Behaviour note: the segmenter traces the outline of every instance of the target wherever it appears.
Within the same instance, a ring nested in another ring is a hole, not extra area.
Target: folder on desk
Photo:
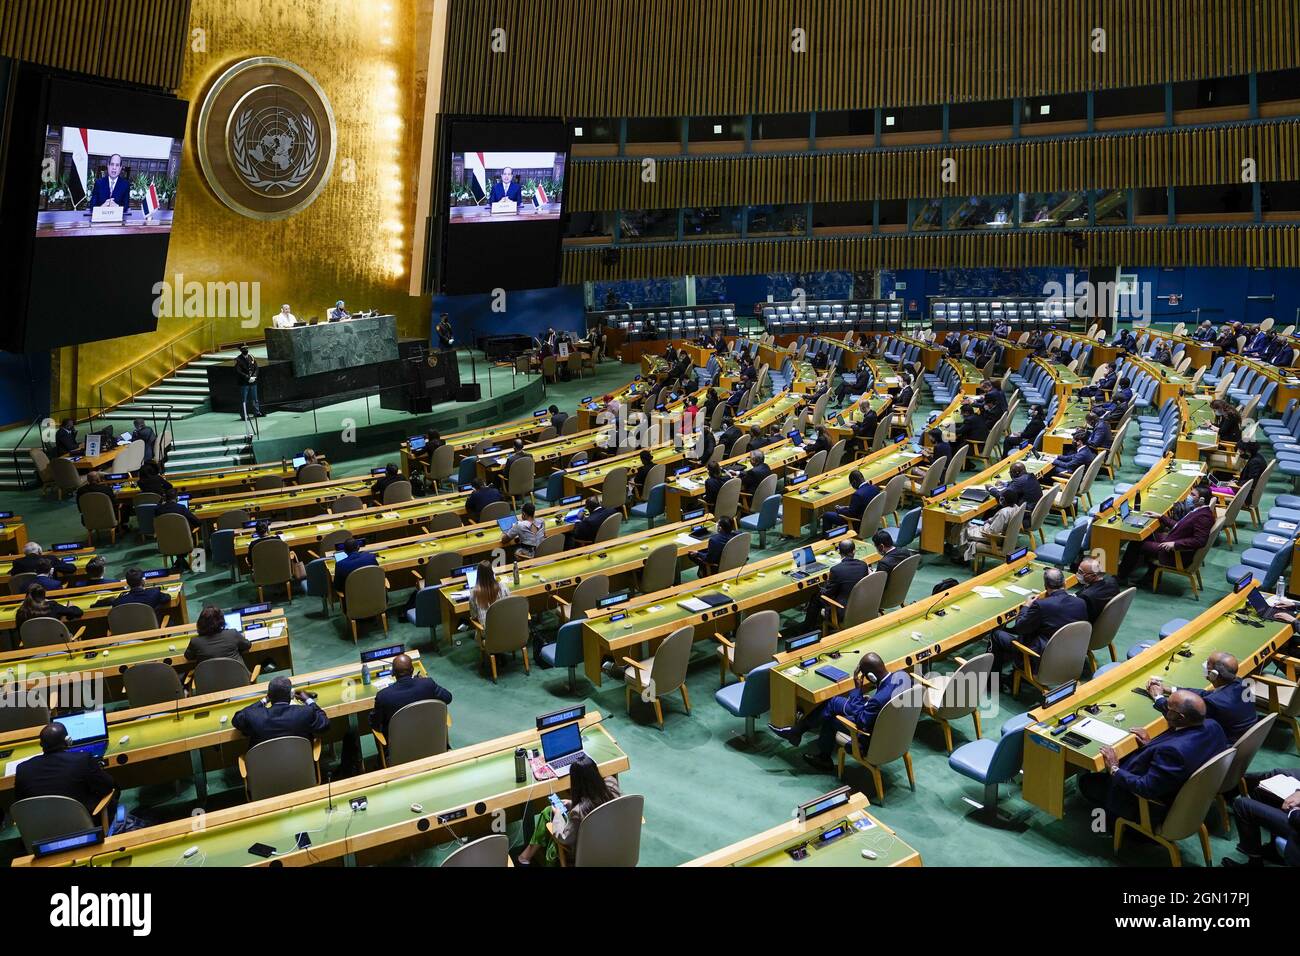
[[[1074,727],[1075,731],[1096,742],[1107,745],[1113,746],[1129,735],[1128,731],[1115,728],[1103,722],[1090,717],[1082,721]]]

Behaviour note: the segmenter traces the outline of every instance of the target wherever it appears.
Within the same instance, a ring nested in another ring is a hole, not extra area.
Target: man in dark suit
[[[1086,418],[1086,425],[1088,432],[1086,444],[1099,454],[1108,450],[1111,444],[1113,436],[1112,430],[1107,421],[1094,411],[1090,411]]]
[[[996,382],[990,380],[983,383],[980,387],[983,393],[983,404],[987,412],[991,414],[994,421],[1008,410],[1008,402],[1005,394]]]
[[[86,483],[79,488],[76,493],[79,509],[82,496],[89,493],[100,493],[106,495],[109,499],[114,511],[119,517],[119,530],[125,531],[127,527],[127,508],[118,502],[112,485],[105,481],[101,473],[96,470],[88,473]]]
[[[271,679],[265,698],[245,707],[233,716],[232,725],[249,739],[249,749],[267,741],[289,736],[297,736],[312,740],[328,730],[330,723],[328,715],[316,704],[315,700],[302,691],[295,691],[289,676],[279,675]]]
[[[957,451],[964,446],[969,446],[973,443],[979,443],[981,450],[983,443],[989,432],[990,423],[983,413],[983,405],[968,404],[962,407],[962,418],[954,430],[953,450]]]
[[[392,659],[391,666],[394,682],[377,693],[370,716],[370,726],[384,734],[393,716],[406,705],[427,700],[437,700],[449,705],[453,698],[452,693],[427,676],[415,676],[413,660],[407,654],[399,654]]]
[[[499,177],[492,185],[489,198],[489,203],[495,203],[507,198],[516,203],[521,202],[521,186],[514,176],[512,167],[502,167]]]
[[[840,558],[839,562],[832,566],[819,590],[810,600],[806,609],[804,628],[809,630],[818,628],[828,607],[823,599],[833,600],[842,606],[846,606],[853,587],[870,572],[869,566],[856,556],[855,541],[844,539],[837,544],[837,552]]]
[[[932,428],[926,433],[931,443],[928,448],[928,458],[930,463],[937,462],[941,457],[950,461],[954,450],[953,446],[944,439],[942,431],[937,428]]]
[[[501,491],[495,487],[486,485],[481,479],[476,477],[472,481],[473,488],[466,501],[466,512],[471,522],[477,522],[483,509],[495,502],[504,500]]]
[[[1039,654],[1053,634],[1065,624],[1088,620],[1088,607],[1082,599],[1064,589],[1064,572],[1057,568],[1048,568],[1044,573],[1045,594],[1030,597],[1020,610],[1011,630],[998,629],[994,632],[990,648],[994,656],[994,671],[1000,673],[1008,661],[1012,660],[1020,653],[1011,646],[1016,641]]]
[[[585,515],[575,523],[569,534],[569,547],[593,543],[601,525],[605,519],[619,512],[618,508],[604,507],[600,495],[593,495],[587,499],[585,506]]]
[[[842,524],[852,524],[860,519],[868,504],[880,491],[879,487],[868,481],[858,469],[852,469],[848,476],[849,484],[854,490],[847,504],[839,506],[823,515],[822,520],[823,533]]]
[[[1289,768],[1247,774],[1245,779],[1252,792],[1252,796],[1236,796],[1232,806],[1239,836],[1237,847],[1247,858],[1244,863],[1230,858],[1223,859],[1222,865],[1226,867],[1261,866],[1267,861],[1300,868],[1300,789],[1282,800],[1279,808],[1277,796],[1258,787],[1258,782],[1277,776],[1288,777],[1300,784],[1300,770]],[[1266,831],[1272,836],[1285,838],[1286,843],[1282,858],[1278,858],[1272,839],[1265,847],[1262,831]]]
[[[1206,719],[1205,703],[1200,696],[1179,689],[1169,699],[1165,717],[1171,730],[1152,739],[1142,727],[1133,731],[1141,746],[1121,761],[1112,747],[1103,745],[1101,751],[1106,771],[1083,774],[1078,780],[1079,791],[1093,806],[1106,808],[1105,823],[1110,830],[1118,818],[1139,820],[1138,796],[1151,800],[1152,815],[1162,818],[1167,806],[1183,785],[1200,766],[1229,747],[1224,731],[1215,721]]]
[[[1205,664],[1205,673],[1211,685],[1209,690],[1190,687],[1181,689],[1200,696],[1205,704],[1207,717],[1221,726],[1230,743],[1234,743],[1256,723],[1257,716],[1253,694],[1238,675],[1239,663],[1235,656],[1222,651],[1216,651],[1209,655]],[[1169,696],[1176,689],[1153,677],[1148,683],[1147,690],[1153,699],[1155,708],[1162,713],[1167,713]]]
[[[804,759],[819,770],[830,770],[835,736],[843,727],[837,719],[841,714],[851,719],[860,732],[869,733],[883,709],[894,697],[912,688],[912,680],[905,670],[889,672],[879,655],[873,651],[862,656],[854,675],[854,689],[846,694],[835,697],[816,707],[793,725],[782,728],[769,723],[769,729],[796,747],[800,745],[803,734],[819,727],[819,742],[817,752],[805,754]]]
[[[1047,478],[1067,477],[1073,474],[1077,469],[1089,466],[1097,455],[1087,443],[1088,432],[1083,429],[1077,429],[1072,435],[1072,441],[1075,446],[1075,450],[1067,454],[1058,455],[1055,459],[1052,467],[1047,473]]]
[[[112,603],[114,607],[129,604],[144,604],[154,609],[155,613],[168,607],[171,602],[170,596],[158,587],[145,588],[143,571],[138,568],[129,568],[125,573],[125,580],[128,590],[115,598]]]
[[[715,462],[707,465],[707,475],[704,485],[704,498],[707,505],[711,508],[716,502],[718,494],[723,486],[730,478],[722,469],[720,464]]]
[[[718,437],[718,441],[723,445],[726,455],[730,455],[732,447],[739,438],[742,437],[742,433],[735,423],[733,419],[727,418],[724,430]]]
[[[105,175],[97,178],[93,187],[90,204],[92,208],[103,206],[122,208],[124,218],[129,211],[130,185],[126,177],[122,175],[122,160],[121,155],[114,153],[109,158]]]
[[[1112,363],[1108,363],[1102,366],[1101,375],[1092,383],[1078,390],[1077,394],[1084,397],[1096,397],[1112,391],[1115,387],[1117,380],[1116,366]]]
[[[720,562],[723,550],[728,542],[738,534],[734,519],[729,516],[723,516],[718,519],[715,532],[709,536],[707,549],[703,552],[689,552],[688,557],[699,568],[699,577],[705,577],[716,570]]]
[[[1096,403],[1093,408],[1113,424],[1117,423],[1133,400],[1133,392],[1130,379],[1125,377],[1119,379],[1116,387],[1108,401]]]
[[[51,562],[51,569],[54,573],[64,575],[71,575],[76,573],[76,568],[73,562],[50,555],[46,555],[39,543],[29,541],[24,545],[23,556],[13,561],[9,571],[9,575],[40,572],[43,562],[47,560]]]
[[[145,448],[143,461],[148,462],[154,461],[156,448],[156,435],[153,429],[147,425],[144,419],[136,418],[133,422],[133,429],[130,435],[130,441],[140,440],[144,443]]]
[[[75,427],[74,418],[68,417],[62,420],[60,428],[55,432],[55,445],[57,453],[62,456],[75,454],[81,446]]]
[[[556,430],[557,435],[561,433],[565,422],[569,417],[568,413],[561,411],[557,405],[551,405],[548,409],[551,424]]]
[[[881,558],[874,569],[879,572],[890,573],[905,560],[917,553],[907,548],[895,546],[891,535],[882,527],[873,534],[872,542]]]
[[[377,557],[373,552],[363,551],[360,543],[355,537],[349,537],[343,542],[341,549],[345,554],[344,558],[336,562],[333,582],[336,593],[341,596],[345,594],[345,585],[347,577],[355,570],[361,567],[378,565]]]
[[[1087,604],[1087,620],[1095,624],[1106,604],[1120,592],[1121,588],[1117,579],[1113,576],[1104,573],[1098,560],[1090,556],[1080,561],[1077,574],[1081,585],[1073,592]]]
[[[196,530],[201,526],[201,522],[190,510],[187,506],[180,503],[178,494],[174,488],[170,488],[163,493],[163,501],[156,506],[155,518],[167,514],[176,514],[185,518],[191,530]]]
[[[1022,461],[1016,461],[1010,467],[1009,471],[1010,479],[1004,488],[1016,491],[1028,511],[1032,511],[1042,496],[1042,488],[1037,479],[1026,470]]]
[[[762,452],[756,450],[750,452],[749,458],[750,462],[749,467],[741,474],[741,489],[744,494],[752,496],[760,483],[767,477],[772,474],[771,469],[766,463]]]
[[[45,796],[61,796],[78,800],[93,817],[96,808],[105,797],[116,789],[114,781],[92,753],[69,751],[69,739],[65,725],[56,721],[44,727],[39,736],[42,753],[21,763],[17,768],[15,776],[14,800]]]
[[[1157,531],[1146,540],[1129,542],[1117,571],[1117,578],[1126,583],[1143,564],[1150,565],[1139,586],[1146,587],[1152,582],[1155,563],[1172,563],[1174,552],[1180,553],[1185,562],[1196,551],[1206,545],[1215,520],[1211,486],[1205,485],[1193,489],[1188,497],[1189,510],[1176,522],[1166,514],[1159,517],[1163,530]]]
[[[372,484],[372,494],[377,502],[382,502],[385,491],[391,485],[398,481],[405,480],[395,464],[390,463],[385,466],[385,472]]]

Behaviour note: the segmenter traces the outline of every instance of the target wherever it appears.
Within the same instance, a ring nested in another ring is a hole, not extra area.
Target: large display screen
[[[569,142],[568,126],[558,120],[447,118],[443,133],[445,201],[441,217],[439,290],[449,295],[552,287],[558,282]]]

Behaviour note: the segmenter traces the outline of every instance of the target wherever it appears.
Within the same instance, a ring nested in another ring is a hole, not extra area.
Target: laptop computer
[[[61,716],[56,719],[66,728],[69,743],[68,751],[90,753],[100,759],[107,752],[108,742],[106,715],[102,709]]]
[[[1143,528],[1148,524],[1148,519],[1140,513],[1134,512],[1128,502],[1123,502],[1120,507],[1120,512],[1121,522],[1135,528]]]
[[[497,519],[497,523],[503,534],[509,532],[519,520],[515,515],[509,515],[504,517]]]
[[[1247,594],[1247,601],[1259,617],[1263,620],[1270,620],[1273,613],[1273,609],[1262,592],[1259,588],[1254,588]]]
[[[242,623],[242,614],[237,611],[232,611],[224,614],[225,627],[228,629],[242,632],[243,628]]]
[[[801,580],[823,566],[818,563],[816,554],[810,545],[796,550],[793,554],[795,569],[790,575],[794,580]]]
[[[306,458],[303,456],[297,456],[292,459],[292,466],[296,469],[303,467],[306,463]]]
[[[584,753],[579,723],[575,721],[558,726],[539,735],[544,765],[557,777],[567,776],[570,771],[570,766]]]

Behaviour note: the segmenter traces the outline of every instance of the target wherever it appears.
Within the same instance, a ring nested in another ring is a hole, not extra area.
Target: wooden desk
[[[22,551],[28,540],[28,533],[22,517],[17,515],[11,515],[11,517],[0,519],[0,554],[6,554],[21,555]]]
[[[97,555],[94,549],[80,544],[77,548],[58,552],[48,549],[44,550],[41,556],[71,562],[75,568],[78,574],[83,573],[88,562]],[[7,586],[12,576],[12,564],[0,576],[0,586]],[[22,555],[14,554],[13,561]],[[3,566],[4,559],[0,557],[0,566]]]
[[[1115,497],[1111,508],[1098,513],[1091,526],[1090,550],[1103,552],[1104,558],[1104,569],[1111,574],[1118,568],[1121,548],[1125,543],[1144,541],[1162,527],[1158,519],[1149,519],[1140,527],[1130,525],[1119,520],[1120,505],[1128,502],[1133,512],[1145,511],[1164,516],[1181,500],[1205,473],[1205,466],[1199,463],[1177,462],[1167,454],[1161,461],[1155,465],[1131,488],[1123,494]]]
[[[339,497],[353,496],[364,500],[373,497],[372,487],[378,476],[365,475],[331,479],[327,481],[264,491],[250,491],[237,494],[192,498],[189,504],[189,510],[209,528],[214,527],[217,520],[228,511],[238,509],[248,512],[250,519],[301,509],[311,509],[320,512]]]
[[[1179,398],[1181,429],[1175,445],[1175,459],[1197,461],[1213,452],[1218,446],[1218,433],[1212,426],[1215,415],[1210,406],[1212,396],[1183,397]]]
[[[1063,816],[1065,778],[1076,772],[1101,771],[1104,765],[1096,739],[1077,747],[1050,733],[1062,716],[1078,712],[1086,705],[1097,704],[1102,710],[1090,718],[1115,730],[1131,732],[1114,746],[1121,759],[1138,748],[1131,731],[1142,726],[1154,737],[1169,728],[1165,720],[1145,694],[1134,693],[1154,677],[1171,686],[1208,688],[1202,668],[1207,655],[1220,650],[1238,658],[1241,677],[1257,671],[1291,637],[1291,626],[1278,622],[1265,622],[1263,629],[1238,622],[1231,613],[1244,606],[1248,592],[1230,593],[1173,634],[1101,676],[1080,684],[1076,693],[1050,708],[1040,708],[1030,712],[1037,722],[1025,730],[1023,798],[1058,818]],[[1183,656],[1177,650],[1185,645],[1191,655]],[[1068,725],[1076,732],[1083,719]],[[1253,611],[1244,612],[1253,619]]]
[[[124,450],[130,446],[114,444],[91,457],[83,454],[61,456],[73,462],[78,472],[86,473],[91,471],[98,470],[110,463]]]
[[[569,780],[515,782],[514,753],[518,747],[535,748],[540,744],[537,730],[528,730],[324,785],[206,814],[198,831],[189,818],[112,837],[91,851],[15,860],[13,866],[304,866],[343,860],[363,865],[451,840],[486,835],[500,819],[518,819],[526,810],[544,807],[548,793],[566,794]],[[590,713],[581,720],[584,750],[595,760],[602,776],[615,776],[629,769],[629,758],[601,722],[601,714]],[[280,851],[270,860],[249,854],[248,847],[260,841]],[[313,846],[305,850],[296,850],[295,833],[310,832]],[[365,795],[368,809],[354,815],[349,806],[352,797]],[[194,845],[201,851],[186,861],[183,853]],[[454,820],[440,821],[440,816],[454,812]]]
[[[804,526],[817,520],[821,514],[846,501],[855,491],[849,483],[849,474],[855,470],[860,471],[865,479],[881,486],[896,475],[906,471],[923,460],[925,456],[904,441],[888,446],[796,486],[785,490],[782,500],[783,516],[783,533],[788,537],[797,538],[802,536]]]
[[[1274,393],[1270,408],[1276,414],[1282,414],[1291,400],[1300,398],[1300,379],[1295,368],[1281,369],[1255,359],[1232,355],[1232,360],[1236,362],[1238,368],[1247,368],[1261,373],[1270,380],[1277,382],[1277,388]]]
[[[825,423],[832,442],[852,439],[854,435],[853,426],[863,420],[859,401],[843,410],[833,418],[827,416]],[[875,394],[870,400],[870,407],[878,418],[886,406],[892,404],[892,399],[886,394]],[[872,436],[864,436],[864,446],[871,444]],[[905,433],[910,435],[910,421]]]
[[[829,635],[816,646],[778,655],[770,674],[772,723],[782,727],[794,723],[796,710],[808,713],[815,706],[852,689],[852,675],[834,684],[814,671],[832,659],[827,656],[832,650],[841,654],[839,668],[847,669],[842,661],[856,662],[860,653],[877,652],[890,670],[911,670],[978,639],[996,627],[1013,620],[1029,596],[1043,592],[1043,573],[1052,566],[1036,562],[1031,552],[1013,563],[999,565],[941,594],[922,598],[869,622]],[[977,585],[998,588],[1000,593],[996,598],[983,598],[973,590]],[[812,658],[817,660],[806,668],[800,663]],[[1011,586],[1030,592],[1022,595],[1011,590]],[[1075,581],[1071,574],[1065,583],[1070,587]]]
[[[865,809],[870,803],[863,793],[853,793],[846,805],[837,810],[805,821],[791,820],[733,844],[685,863],[683,867],[720,867],[867,868],[918,867],[922,865],[921,855]],[[844,833],[828,842],[821,842],[822,834],[844,827]],[[788,851],[802,846],[807,852],[803,859],[797,861]],[[862,849],[871,849],[876,855],[875,860],[862,857]]]
[[[752,561],[737,572],[726,572],[639,597],[606,611],[589,612],[583,631],[584,671],[593,685],[600,687],[603,675],[600,662],[608,657],[620,662],[624,656],[632,656],[637,645],[655,644],[682,626],[693,626],[695,640],[711,639],[715,632],[728,632],[738,625],[742,615],[764,608],[782,609],[807,604],[829,572],[829,565],[799,581],[788,575],[793,568],[793,551],[757,561]],[[730,602],[702,611],[692,611],[679,603],[705,594],[726,596]],[[871,565],[880,559],[871,543],[857,541],[857,557]],[[810,545],[818,556],[825,556],[850,534],[831,540],[819,540]]]
[[[111,609],[109,605],[96,606],[96,602],[122,595],[129,589],[124,582],[111,582],[75,588],[64,588],[55,593],[59,603],[80,607],[84,614],[75,622],[77,627],[95,625],[91,630],[97,632],[99,622],[105,622]],[[179,576],[169,575],[144,581],[146,587],[158,587],[172,597],[171,605],[161,613],[170,616],[173,622],[182,623],[188,620],[184,588]],[[12,632],[17,631],[16,614],[24,599],[23,595],[0,596],[0,645],[11,647]]]
[[[257,480],[264,477],[278,477],[287,483],[294,483],[297,471],[290,460],[189,473],[167,478],[179,494],[189,494],[195,496],[210,495],[221,489],[233,489],[237,492],[252,491]],[[132,501],[140,492],[138,482],[133,478],[115,484],[115,495],[119,501]],[[319,456],[316,462],[328,468],[328,463]]]
[[[1052,468],[1052,458],[1034,454],[1030,448],[1024,448],[997,462],[972,477],[951,486],[941,495],[926,499],[922,513],[921,550],[942,555],[952,527],[965,524],[996,509],[997,499],[990,497],[980,503],[960,498],[967,489],[997,484],[1003,484],[1010,480],[1010,466],[1017,462],[1023,462],[1027,473],[1038,478]]]
[[[680,521],[683,513],[693,507],[703,507],[704,488],[707,477],[707,467],[699,467],[667,479],[666,486],[665,507],[668,521]],[[787,474],[806,459],[806,450],[794,444],[787,438],[762,448],[765,463],[778,475]],[[720,464],[725,473],[738,472],[747,465],[749,452],[721,460]]]
[[[695,443],[695,435],[689,435],[690,441],[678,446],[675,442],[670,441],[645,449],[638,449],[609,457],[580,468],[567,470],[564,474],[564,490],[566,496],[599,494],[609,473],[620,467],[626,468],[630,479],[641,465],[640,455],[642,450],[650,450],[654,464],[664,464],[669,471],[688,458],[698,462],[698,457],[692,456],[691,451]]]

